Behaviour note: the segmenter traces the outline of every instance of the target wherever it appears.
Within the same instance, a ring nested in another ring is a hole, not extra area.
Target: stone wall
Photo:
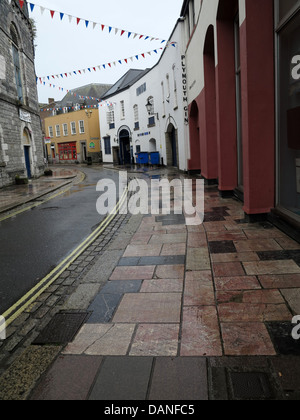
[[[14,182],[15,174],[24,175],[28,174],[26,166],[24,148],[25,144],[29,149],[30,161],[30,169],[32,177],[39,177],[44,171],[44,159],[43,142],[39,111],[34,62],[34,50],[32,33],[26,2],[21,10],[17,1],[1,0],[0,5],[0,188]],[[13,56],[13,44],[17,47],[19,59],[22,90],[22,99],[19,101]],[[18,44],[13,43],[11,32],[12,24],[16,31]]]

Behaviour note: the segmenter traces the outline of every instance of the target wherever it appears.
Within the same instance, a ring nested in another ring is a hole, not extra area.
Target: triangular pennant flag
[[[81,20],[81,18],[77,18],[77,24],[78,26]]]
[[[104,31],[105,25],[101,24],[102,31]]]
[[[122,61],[120,60],[117,61],[121,64],[122,64]]]
[[[97,24],[98,23],[93,22],[93,29],[95,29],[95,28]]]
[[[88,28],[89,22],[87,19],[85,22],[86,28]]]
[[[109,27],[109,33],[111,33],[112,29],[112,27]]]
[[[56,11],[50,10],[50,12],[52,19],[53,19],[55,12]]]
[[[140,34],[139,39],[142,39],[144,35],[141,35]]]
[[[35,7],[35,4],[29,3],[30,9],[32,13]]]
[[[125,30],[122,30],[121,33],[120,37],[121,35],[122,37],[125,32]]]
[[[69,19],[69,24],[70,22],[71,24],[73,17],[72,15],[68,15]]]
[[[63,20],[64,14],[65,13],[60,12],[60,19]]]
[[[132,32],[128,32],[128,37],[129,39],[132,34]]]
[[[145,54],[143,53],[141,54],[143,58],[145,58]]]
[[[41,6],[40,7],[40,11],[42,15],[44,14],[45,8]]]
[[[20,8],[22,9],[24,5],[24,0],[19,0]]]

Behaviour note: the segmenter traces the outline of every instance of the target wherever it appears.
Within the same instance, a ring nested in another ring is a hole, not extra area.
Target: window
[[[300,10],[284,23],[286,24],[280,28],[277,34],[278,40],[278,114],[278,147],[277,152],[278,158],[277,171],[278,175],[277,198],[278,204],[281,210],[297,221],[300,222],[300,150],[299,131],[300,109]],[[290,11],[293,12],[294,1],[284,2],[280,2],[282,16],[289,15],[288,4],[291,8]]]
[[[48,129],[49,133],[49,137],[52,138],[54,137],[53,131],[53,127],[51,126],[50,125]]]
[[[23,103],[23,90],[21,72],[20,62],[19,51],[19,38],[18,33],[16,28],[12,23],[11,27],[10,32],[12,40],[12,50],[14,69],[15,79],[17,90],[18,100]]]
[[[56,137],[60,137],[61,135],[60,125],[56,125],[55,130],[56,128]]]
[[[154,113],[155,115],[154,103],[154,99],[152,96],[148,98],[148,102],[152,105],[150,113],[150,116],[148,120],[148,127],[152,127],[155,126],[155,118]]]
[[[58,144],[59,158],[60,160],[64,161],[77,160],[77,155],[76,142],[72,142],[74,143],[66,143]]]
[[[107,113],[107,122],[109,126],[109,129],[114,129],[115,127],[115,118],[114,107],[115,106],[111,105],[108,107],[109,111]]]
[[[104,137],[104,147],[105,155],[111,155],[111,138],[109,137]]]
[[[171,97],[170,92],[170,79],[169,74],[166,75],[167,85],[167,101],[169,104],[170,100],[170,95]]]
[[[165,103],[165,95],[164,82],[161,82],[162,93],[163,103],[163,118],[166,114]]]
[[[79,132],[80,134],[84,134],[85,132],[84,122],[85,121],[81,120],[79,122]]]
[[[172,68],[173,72],[173,76],[174,90],[174,109],[178,108],[178,98],[177,91],[176,74],[176,65],[174,64]]]
[[[68,136],[68,124],[63,124],[63,134],[64,136]]]
[[[139,125],[139,109],[137,103],[136,106],[135,104],[133,108],[134,110],[134,130],[139,130],[140,126]]]
[[[148,127],[152,127],[156,125],[155,122],[155,116],[151,116],[153,117],[149,117],[148,126]]]
[[[121,119],[125,119],[125,102],[123,101],[120,102],[121,114]]]
[[[76,135],[77,131],[76,133],[76,123],[75,122],[71,122],[71,133],[72,135]]]
[[[139,96],[145,92],[146,92],[147,88],[147,86],[145,82],[144,84],[137,88],[136,93],[137,96]]]

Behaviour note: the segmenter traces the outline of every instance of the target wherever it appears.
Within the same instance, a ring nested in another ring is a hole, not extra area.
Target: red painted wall
[[[234,27],[233,20],[217,20],[218,63],[216,70],[216,101],[217,123],[217,142],[219,165],[218,173],[219,175],[219,191],[233,191],[237,186],[237,130],[236,107],[236,89],[235,66]]]
[[[274,19],[273,0],[246,0],[246,19],[240,28],[241,44],[242,107],[242,120],[244,155],[244,210],[248,214],[268,213],[275,204],[275,102],[274,49]]]

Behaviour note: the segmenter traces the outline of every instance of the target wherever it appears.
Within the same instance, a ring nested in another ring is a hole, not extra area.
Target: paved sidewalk
[[[249,224],[245,222],[241,203],[234,199],[220,199],[216,188],[206,188],[205,205],[205,223],[199,227],[186,226],[182,216],[151,216],[143,218],[124,246],[116,247],[111,260],[99,261],[86,276],[85,283],[67,302],[65,317],[81,314],[81,320],[72,338],[61,343],[61,347],[53,346],[47,334],[61,324],[47,325],[45,336],[41,335],[17,361],[21,370],[26,359],[33,358],[36,366],[50,354],[50,363],[55,360],[42,378],[31,394],[33,400],[47,399],[140,400],[274,399],[300,399],[300,342],[292,339],[292,317],[300,313],[300,245],[268,223]],[[82,306],[88,283],[94,297]],[[97,282],[101,284],[97,292]]]
[[[28,185],[13,185],[0,189],[0,213],[8,211],[25,204],[67,185],[71,183],[73,179],[77,177],[80,172],[74,168],[63,168],[51,167],[48,169],[52,169],[53,173],[53,177],[46,177],[44,176],[38,179],[31,179]]]

